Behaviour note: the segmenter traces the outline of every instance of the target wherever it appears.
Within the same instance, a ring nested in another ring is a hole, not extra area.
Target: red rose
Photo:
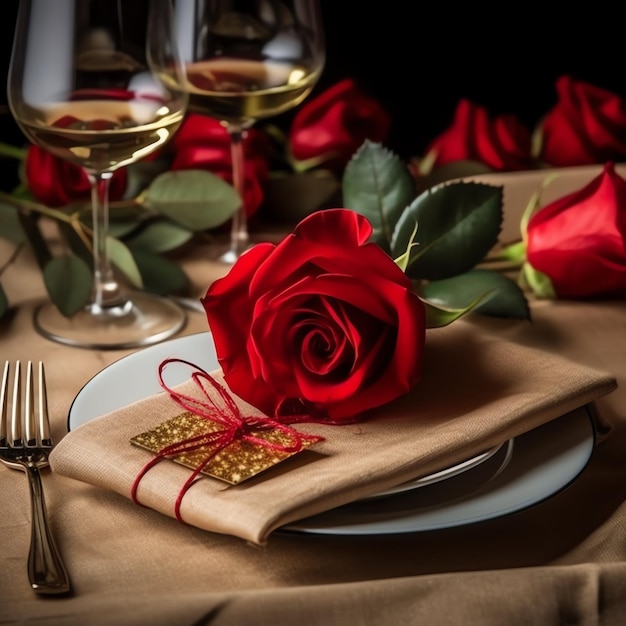
[[[609,161],[619,161],[626,157],[626,105],[620,97],[606,90],[563,76],[556,83],[558,101],[541,123],[542,143],[540,157],[548,164],[559,167],[605,163]]]
[[[427,153],[434,153],[434,167],[439,167],[455,161],[467,160],[481,162],[496,171],[510,171],[531,169],[534,165],[531,153],[531,136],[529,131],[515,116],[510,114],[491,116],[487,109],[466,99],[461,99],[457,106],[451,126],[427,146]]]
[[[303,105],[298,111],[291,126],[289,138],[291,153],[299,161],[317,158],[328,162],[329,167],[343,168],[366,139],[376,142],[384,142],[388,136],[390,125],[390,117],[378,102],[363,92],[352,79],[345,79]]]
[[[85,171],[79,166],[57,157],[35,145],[31,145],[28,150],[25,163],[25,172],[27,184],[34,197],[40,202],[51,207],[63,206],[75,201],[88,201],[91,196],[89,179]],[[123,168],[115,171],[110,183],[110,200],[116,200],[122,198],[127,187],[127,171]]]
[[[170,142],[168,148],[174,155],[171,170],[200,169],[208,170],[232,184],[232,163],[229,134],[220,122],[210,117],[198,114],[189,114]],[[245,185],[244,200],[248,217],[255,213],[263,200],[262,185],[268,177],[269,167],[267,160],[267,148],[263,135],[254,129],[249,129],[244,140],[245,168]]]
[[[602,172],[584,187],[547,205],[532,216],[528,223],[526,259],[533,268],[548,276],[557,296],[565,298],[576,298],[626,296],[626,181],[617,174],[612,163],[607,163]]]
[[[424,305],[412,290],[410,281],[394,261],[375,244],[367,242],[373,229],[365,217],[346,209],[329,209],[308,215],[279,245],[267,243],[257,245],[242,255],[226,276],[213,283],[202,300],[226,381],[235,394],[270,415],[303,413],[343,421],[371,408],[382,405],[405,393],[420,380],[425,330]]]

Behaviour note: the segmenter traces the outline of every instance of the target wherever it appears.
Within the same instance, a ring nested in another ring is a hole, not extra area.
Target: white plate
[[[594,431],[589,413],[584,407],[515,439],[515,453],[511,454],[513,443],[496,448],[465,462],[468,466],[458,471],[443,472],[445,480],[385,497],[364,500],[335,509],[285,527],[290,531],[345,535],[388,534],[423,531],[457,526],[490,519],[523,509],[555,494],[574,480],[587,464],[594,446]],[[217,359],[210,333],[204,332],[181,337],[141,349],[113,363],[94,376],[80,391],[70,407],[67,427],[71,430],[94,418],[162,391],[156,376],[157,365],[164,359],[172,357],[188,360],[209,371],[217,368]],[[168,371],[168,384],[175,385],[188,379],[188,370],[173,368]]]
[[[473,472],[488,470],[488,462],[468,472],[429,487],[374,501],[355,502],[289,525],[285,530],[320,534],[345,535],[378,535],[428,531],[465,525],[500,517],[534,505],[560,491],[572,482],[586,466],[594,446],[594,432],[590,413],[585,406],[514,439],[514,452],[503,470],[492,478],[480,478],[475,486]]]

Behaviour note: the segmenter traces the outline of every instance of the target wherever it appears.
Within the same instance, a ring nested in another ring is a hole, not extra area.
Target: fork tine
[[[26,366],[25,397],[23,417],[24,421],[24,444],[28,447],[37,447],[37,435],[35,427],[35,410],[33,382],[33,366],[32,361],[28,361]]]
[[[8,391],[8,380],[10,364],[9,361],[5,361],[5,362],[0,390],[0,447],[6,447],[7,427]]]
[[[51,433],[48,410],[47,389],[45,374],[45,370],[43,362],[39,360],[38,367],[39,388],[38,399],[38,406],[39,426],[38,431],[41,444],[44,447],[52,447],[52,442]]]
[[[9,441],[9,446],[16,447],[22,447],[22,428],[21,424],[22,420],[21,409],[21,365],[20,361],[16,361],[15,366],[11,418],[11,423]]]

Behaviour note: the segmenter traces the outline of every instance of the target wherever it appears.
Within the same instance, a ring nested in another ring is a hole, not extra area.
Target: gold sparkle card
[[[235,485],[258,474],[300,452],[322,439],[318,437],[301,434],[301,448],[296,451],[285,451],[271,446],[288,447],[293,445],[295,439],[286,432],[278,428],[250,429],[250,435],[268,442],[268,446],[243,439],[236,439],[216,452],[203,469],[201,473]],[[130,440],[132,444],[158,454],[169,446],[179,444],[194,437],[217,432],[224,428],[220,424],[189,412],[185,412],[160,424],[153,429],[135,436]],[[191,469],[197,469],[218,446],[211,444],[169,456],[168,458]]]

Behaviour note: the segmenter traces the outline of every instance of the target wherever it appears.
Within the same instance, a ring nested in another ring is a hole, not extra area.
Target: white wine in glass
[[[230,134],[234,186],[242,199],[242,204],[232,221],[230,248],[220,257],[223,262],[233,263],[248,246],[249,238],[244,201],[244,163],[243,140],[247,129],[260,119],[275,116],[295,107],[306,98],[318,81],[325,63],[325,41],[318,0],[175,0],[176,25],[182,60],[185,65],[190,109],[218,119]]]
[[[60,158],[84,168],[92,187],[93,242],[93,295],[88,305],[71,318],[64,317],[51,301],[44,304],[35,311],[35,328],[47,338],[69,345],[88,348],[125,348],[151,344],[171,336],[183,327],[186,320],[184,312],[168,298],[125,289],[116,278],[107,249],[109,214],[108,193],[110,180],[115,171],[150,154],[167,142],[180,125],[187,109],[188,95],[183,88],[184,74],[175,38],[171,0],[147,0],[140,2],[123,2],[119,0],[20,0],[8,81],[8,99],[13,117],[29,140]]]

